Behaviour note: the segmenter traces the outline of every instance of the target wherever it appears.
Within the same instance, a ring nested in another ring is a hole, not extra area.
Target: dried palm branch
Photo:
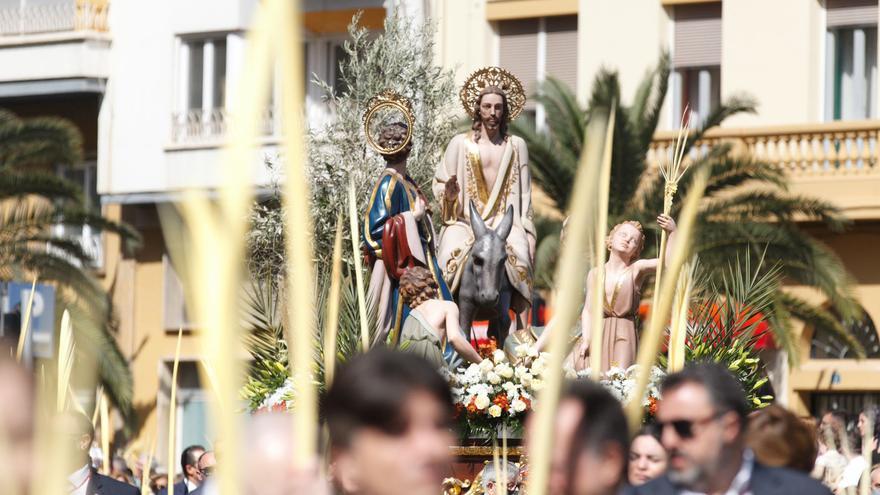
[[[599,178],[607,135],[615,129],[611,126],[611,107],[594,110],[589,122],[584,140],[585,146],[581,156],[569,210],[571,227],[567,232],[557,273],[558,305],[550,339],[547,384],[538,397],[541,407],[536,411],[535,442],[531,463],[528,492],[534,495],[543,495],[547,493],[554,423],[563,380],[562,365],[567,352],[569,329],[574,326],[581,303],[582,285],[588,268],[588,254],[584,247],[590,245],[590,238],[596,231]]]

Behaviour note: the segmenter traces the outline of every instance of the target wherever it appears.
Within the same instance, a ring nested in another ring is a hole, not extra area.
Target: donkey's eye
[[[484,260],[482,258],[476,257],[474,259],[474,265],[477,266],[481,266],[484,264]]]

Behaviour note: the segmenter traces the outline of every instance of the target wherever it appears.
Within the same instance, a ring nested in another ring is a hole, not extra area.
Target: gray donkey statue
[[[469,338],[473,339],[472,324],[474,320],[489,320],[488,336],[497,338],[498,349],[502,348],[509,332],[511,321],[509,313],[513,289],[506,274],[506,240],[511,231],[513,220],[513,207],[509,206],[502,220],[495,230],[489,229],[472,203],[470,203],[470,217],[474,238],[474,243],[464,267],[456,301],[459,308],[459,326]]]

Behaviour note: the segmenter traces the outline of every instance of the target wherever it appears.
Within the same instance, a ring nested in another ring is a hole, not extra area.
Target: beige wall
[[[431,18],[437,21],[436,48],[436,63],[442,67],[454,70],[456,83],[459,86],[471,72],[484,66],[497,63],[497,37],[493,28],[486,18],[486,0],[444,0],[432,2],[431,9]]]
[[[618,69],[623,102],[628,104],[648,69],[655,66],[663,49],[667,47],[670,40],[669,32],[671,28],[668,13],[659,0],[581,0],[579,14],[579,38],[578,97],[586,102],[596,75],[602,67]],[[670,120],[664,117],[663,122]]]
[[[135,224],[143,237],[142,246],[131,255],[122,255],[118,238],[109,236],[105,245],[107,250],[103,284],[110,291],[119,325],[117,339],[121,351],[129,361],[133,379],[133,411],[135,416],[134,441],[144,448],[156,437],[160,447],[165,445],[167,417],[158,418],[156,404],[159,391],[159,371],[165,362],[173,362],[177,332],[165,330],[164,321],[164,270],[162,258],[165,251],[164,240],[158,224],[149,208],[113,204],[105,207],[105,214],[110,218]],[[181,360],[190,360],[199,356],[196,340],[192,333],[184,333],[181,348]],[[156,448],[156,459],[164,465],[167,455],[167,448]],[[158,413],[167,416],[167,409]],[[146,218],[146,225],[139,224]],[[135,209],[139,209],[138,213],[131,213]]]
[[[813,122],[822,120],[824,64],[824,13],[817,0],[737,0],[722,2],[722,45],[721,88],[723,98],[736,93],[747,92],[758,99],[759,111],[757,115],[739,115],[724,122],[727,127]]]

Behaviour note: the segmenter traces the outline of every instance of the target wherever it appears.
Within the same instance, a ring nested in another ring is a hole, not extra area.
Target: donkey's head
[[[472,271],[474,284],[473,291],[473,296],[476,303],[481,306],[492,306],[498,303],[502,287],[502,277],[505,277],[506,245],[506,240],[511,231],[513,220],[513,207],[509,206],[496,230],[488,229],[472,202],[470,208],[470,216],[474,237],[474,243],[470,256],[470,270]]]

